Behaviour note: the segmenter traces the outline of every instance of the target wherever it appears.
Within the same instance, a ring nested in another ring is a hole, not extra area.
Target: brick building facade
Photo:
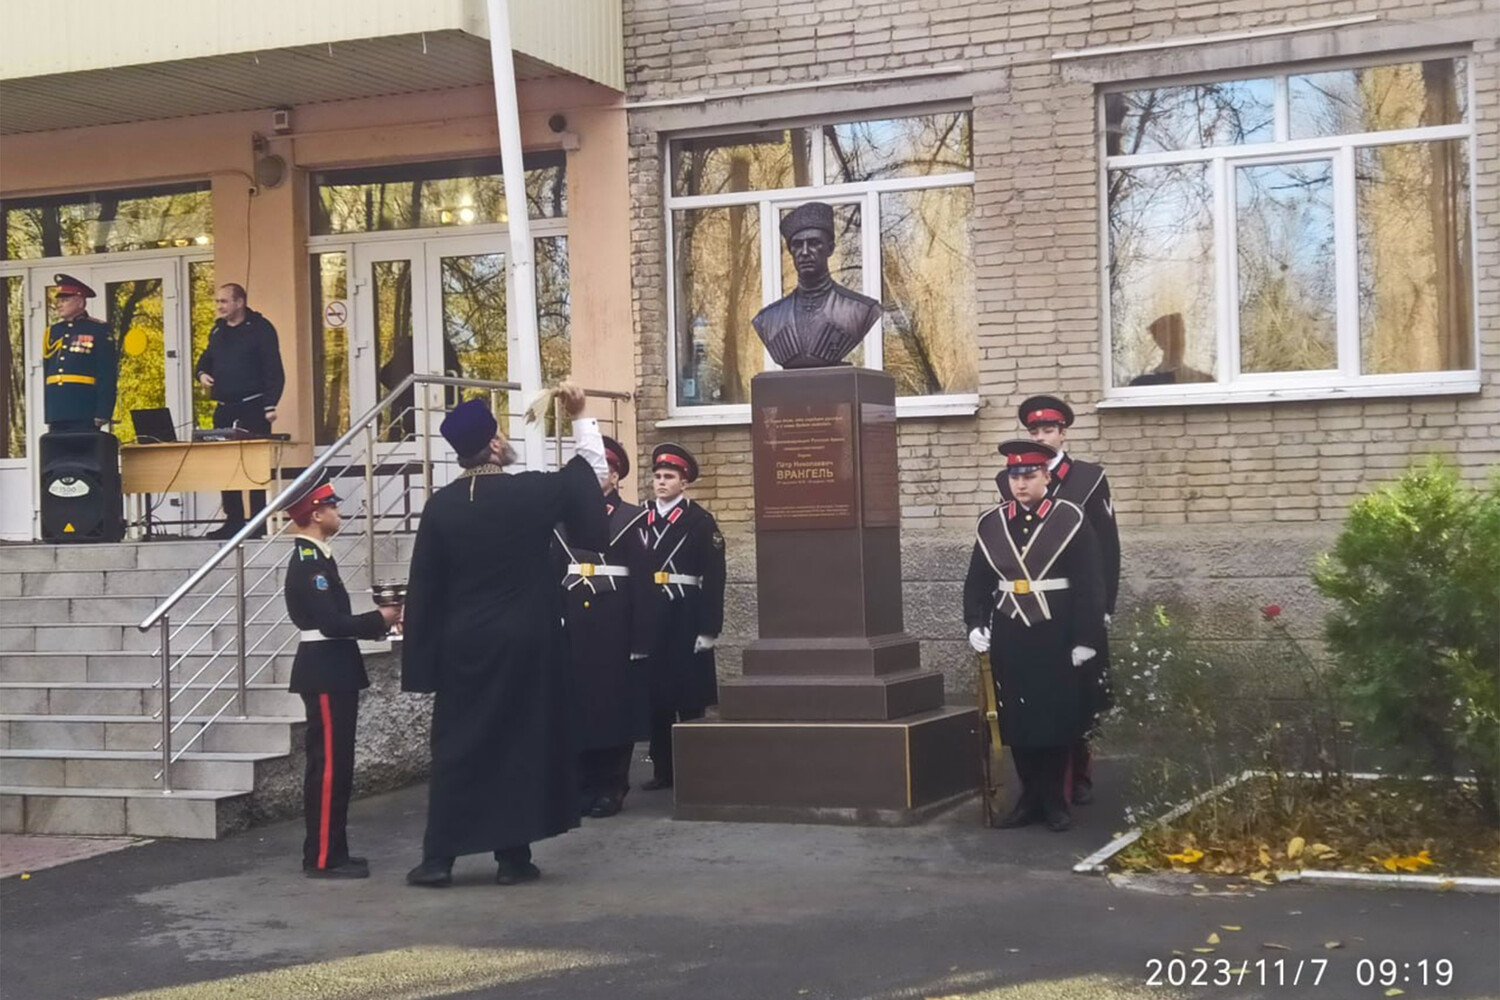
[[[974,519],[994,501],[995,443],[1018,433],[1014,406],[1033,392],[1060,391],[1079,411],[1070,449],[1108,466],[1125,544],[1125,600],[1182,598],[1208,612],[1204,627],[1219,639],[1251,635],[1259,602],[1280,599],[1305,631],[1318,627],[1305,573],[1352,500],[1427,453],[1446,452],[1475,480],[1500,462],[1500,57],[1500,2],[1349,0],[1334,3],[1017,0],[1008,4],[877,0],[627,0],[624,21],[631,170],[633,300],[641,446],[677,439],[698,453],[707,471],[697,493],[724,525],[734,561],[731,638],[754,637],[748,407],[685,405],[684,328],[673,302],[682,223],[672,223],[680,137],[771,135],[801,125],[836,140],[837,122],[967,110],[973,181],[968,223],[976,392],[906,409],[899,422],[908,628],[924,639],[924,657],[967,689],[958,592]],[[1185,253],[1157,274],[1206,276],[1214,301],[1177,289],[1150,293],[1192,299],[1211,330],[1196,341],[1209,384],[1140,386],[1140,331],[1118,326],[1137,292],[1109,259],[1118,193],[1109,183],[1132,167],[1194,173],[1172,157],[1220,143],[1202,110],[1203,96],[1256,92],[1266,120],[1256,123],[1239,103],[1227,160],[1202,153],[1203,178],[1218,170],[1198,234],[1211,261]],[[1332,139],[1326,113],[1310,126],[1307,100],[1328,102],[1345,80],[1367,129],[1407,129],[1401,140],[1450,178],[1418,226],[1435,247],[1436,297],[1449,344],[1438,361],[1380,361],[1378,310],[1407,309],[1409,331],[1427,290],[1390,292],[1391,244],[1408,245],[1380,185],[1393,182],[1396,146]],[[1280,246],[1281,271],[1302,274],[1294,324],[1252,315],[1256,262]],[[1183,142],[1149,139],[1146,123],[1139,94],[1194,94],[1201,131]],[[1265,360],[1268,339],[1322,321],[1325,334],[1307,361]],[[1313,193],[1260,227],[1247,208],[1265,179],[1266,204],[1286,208],[1289,177]],[[1411,66],[1420,116],[1368,108],[1399,103],[1396,65]],[[1134,129],[1135,148],[1112,146],[1102,133]],[[1447,98],[1438,97],[1433,72],[1456,73]],[[1232,145],[1260,143],[1263,157],[1238,160]],[[740,176],[726,190],[754,190],[757,178]]]

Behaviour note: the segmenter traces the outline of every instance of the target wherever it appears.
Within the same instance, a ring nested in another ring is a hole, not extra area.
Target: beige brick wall
[[[1500,461],[1500,111],[1500,60],[1493,26],[1476,39],[1470,71],[1475,80],[1477,269],[1484,391],[1476,395],[1399,399],[1094,410],[1102,389],[1095,85],[1087,69],[1051,60],[1056,51],[1376,14],[1396,33],[1415,40],[1456,21],[1500,24],[1500,0],[1446,2],[1250,0],[1182,4],[1173,0],[1010,0],[1006,3],[945,0],[625,0],[627,98],[637,103],[961,62],[973,72],[994,71],[1001,84],[972,92],[976,175],[973,229],[977,261],[981,410],[977,417],[903,421],[900,427],[904,528],[961,538],[993,497],[994,443],[1015,435],[1014,404],[1033,392],[1061,391],[1081,414],[1070,443],[1075,452],[1107,463],[1124,527],[1231,522],[1326,522],[1331,529],[1356,494],[1392,477],[1414,457],[1435,450],[1456,452],[1466,473],[1477,479]],[[673,438],[699,453],[707,473],[697,492],[731,531],[748,527],[752,506],[747,427],[655,429],[667,412],[667,267],[663,252],[661,136],[645,109],[630,116],[633,298],[642,447]],[[1142,57],[1181,73],[1203,70],[1205,58],[1234,59],[1244,44]],[[1365,44],[1352,34],[1380,26],[1333,30],[1324,55]],[[786,116],[798,113],[801,91],[779,97]],[[892,83],[889,103],[901,103],[906,87]]]

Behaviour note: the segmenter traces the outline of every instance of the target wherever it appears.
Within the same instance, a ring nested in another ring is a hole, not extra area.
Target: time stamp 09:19
[[[1275,959],[1243,960],[1192,958],[1148,959],[1146,985],[1169,987],[1229,987],[1310,986],[1331,985],[1337,981],[1347,982],[1329,959]],[[1413,961],[1366,958],[1354,962],[1354,983],[1362,987],[1426,986],[1445,987],[1454,983],[1454,965],[1450,959],[1424,959]]]

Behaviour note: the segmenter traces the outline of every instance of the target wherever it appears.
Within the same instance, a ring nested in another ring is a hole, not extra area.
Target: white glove
[[[716,645],[716,638],[705,635],[700,635],[695,639],[694,648],[694,653],[699,653],[714,649]]]
[[[1111,626],[1112,622],[1112,617],[1108,612],[1104,616],[1104,623],[1107,628]]]
[[[981,627],[972,630],[969,634],[969,642],[973,650],[977,653],[986,653],[990,648],[990,629]]]
[[[1077,667],[1088,661],[1096,656],[1096,651],[1091,648],[1083,646],[1075,646],[1071,652],[1071,657],[1073,666]]]
[[[641,661],[649,658],[649,654],[641,653],[629,653],[629,661]]]

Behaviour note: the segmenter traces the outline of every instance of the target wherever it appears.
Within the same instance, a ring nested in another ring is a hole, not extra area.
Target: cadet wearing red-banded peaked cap
[[[1029,398],[1022,402],[1018,409],[1018,416],[1022,425],[1028,428],[1041,424],[1057,424],[1065,428],[1070,427],[1075,419],[1074,412],[1065,401],[1055,396],[1047,395],[1037,395]]]
[[[652,454],[652,464],[653,472],[659,469],[671,469],[681,474],[689,484],[696,481],[699,474],[699,466],[697,461],[689,451],[681,446],[673,443],[664,443],[656,447]]]

